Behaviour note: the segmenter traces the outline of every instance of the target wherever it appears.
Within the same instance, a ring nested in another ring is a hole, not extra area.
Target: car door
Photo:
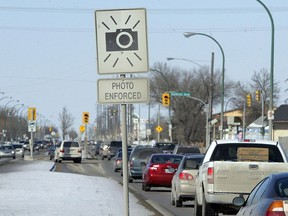
[[[239,215],[246,216],[254,216],[259,215],[259,204],[262,198],[264,193],[266,190],[270,180],[269,178],[266,178],[256,185],[256,186],[251,192],[251,193],[247,199],[245,206],[242,207],[238,213],[237,216]]]

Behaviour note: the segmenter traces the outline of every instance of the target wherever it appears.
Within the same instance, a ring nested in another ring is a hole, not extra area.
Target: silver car
[[[194,200],[196,192],[196,177],[200,165],[204,156],[203,154],[188,154],[183,157],[183,158],[181,162],[178,167],[177,171],[174,175],[171,184],[171,204],[176,206],[177,207],[181,207],[183,202],[185,201]]]
[[[11,158],[15,159],[16,158],[16,154],[15,150],[12,145],[3,145],[1,146],[0,147],[0,158]]]
[[[15,150],[16,156],[19,156],[23,158],[24,156],[24,149],[23,145],[19,143],[19,145],[17,142],[16,144],[12,144],[12,146],[13,146]]]

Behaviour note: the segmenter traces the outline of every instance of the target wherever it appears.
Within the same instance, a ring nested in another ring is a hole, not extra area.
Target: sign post
[[[95,12],[96,33],[97,53],[97,68],[99,74],[120,74],[120,79],[115,80],[98,80],[98,102],[105,104],[121,104],[122,128],[123,172],[124,212],[124,216],[129,216],[129,201],[128,178],[128,163],[127,140],[127,122],[126,103],[145,103],[149,101],[148,87],[148,79],[126,79],[125,74],[128,73],[136,73],[147,72],[149,69],[148,57],[147,32],[146,10],[142,8],[138,9],[106,10],[99,10]]]
[[[36,132],[36,108],[34,107],[29,107],[28,110],[28,132],[31,132],[30,146],[30,156],[32,161],[33,159],[33,153],[34,139],[33,135],[35,135],[32,133]]]

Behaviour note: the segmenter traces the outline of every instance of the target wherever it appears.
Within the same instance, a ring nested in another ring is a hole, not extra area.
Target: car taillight
[[[210,184],[214,184],[214,174],[213,167],[208,167],[207,174],[207,182]]]
[[[130,167],[133,167],[133,162],[134,161],[130,160]]]
[[[159,164],[150,164],[150,170],[152,170],[157,171],[159,167]]]
[[[116,162],[116,164],[119,164],[123,161],[118,159],[117,159]]]
[[[179,179],[184,180],[193,180],[194,178],[191,174],[182,172],[179,174]]]
[[[64,153],[64,149],[61,149],[60,152],[63,153]]]
[[[265,216],[285,216],[284,205],[283,201],[281,200],[276,200],[272,202],[266,212]]]
[[[80,149],[78,149],[78,153],[81,153],[83,151]]]

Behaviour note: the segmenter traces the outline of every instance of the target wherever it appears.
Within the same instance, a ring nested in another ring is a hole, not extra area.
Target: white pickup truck
[[[195,209],[195,216],[213,216],[222,213],[226,215],[236,214],[239,210],[232,204],[233,197],[242,196],[246,197],[258,182],[269,174],[281,172],[285,171],[288,172],[288,166],[286,153],[279,143],[275,141],[245,140],[216,140],[218,141],[213,141],[207,150],[203,159],[203,162],[199,169],[199,172],[196,178],[196,193],[194,211]]]

